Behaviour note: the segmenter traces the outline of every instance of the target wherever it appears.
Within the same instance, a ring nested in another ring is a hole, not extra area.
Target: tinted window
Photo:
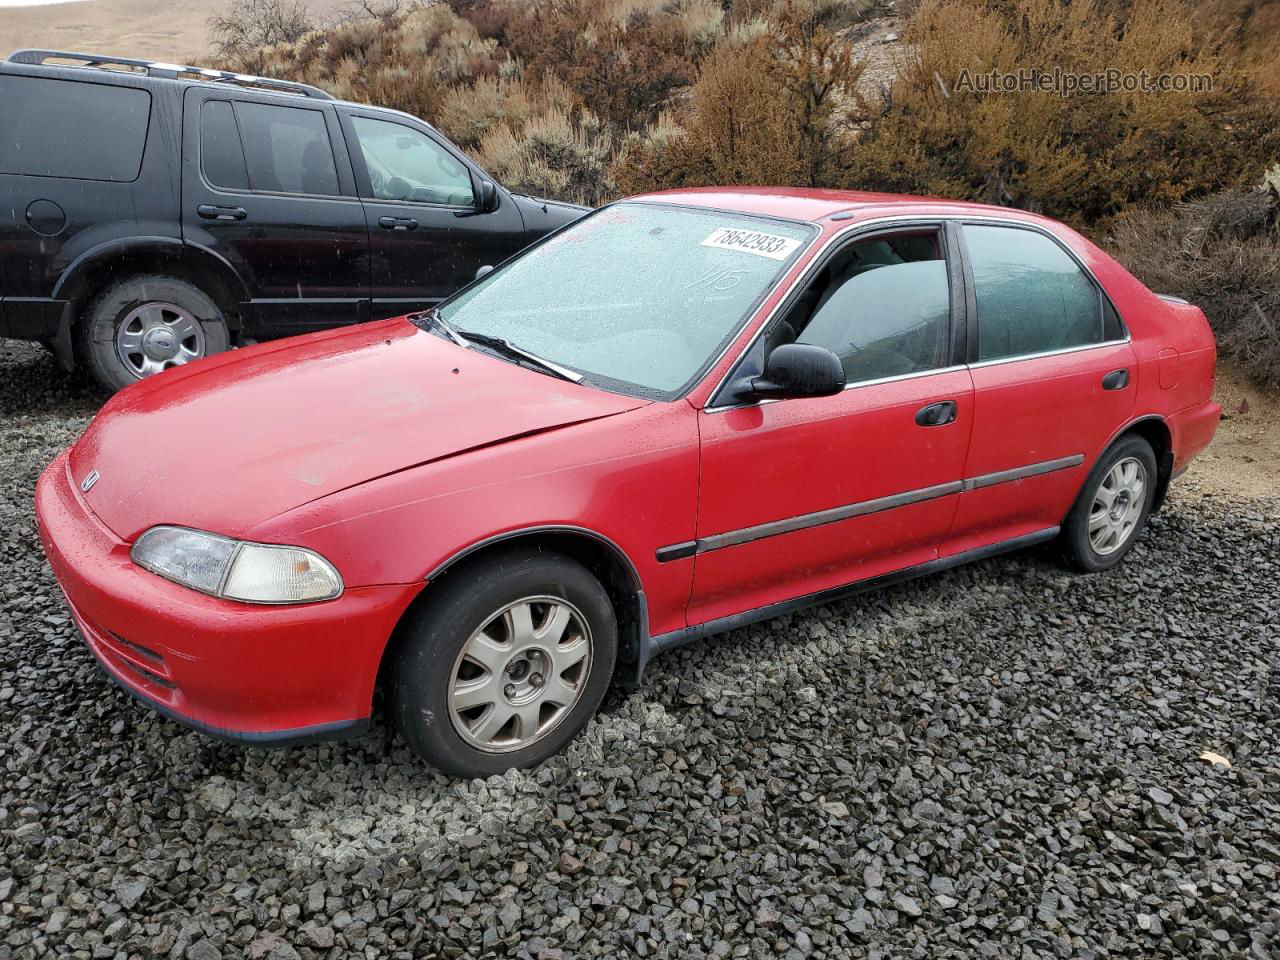
[[[990,360],[1100,343],[1104,338],[1102,300],[1100,292],[1070,256],[1056,242],[1039,233],[1026,229],[969,225],[964,228],[974,275],[978,321],[979,359]]]
[[[151,100],[149,92],[133,88],[15,76],[0,77],[0,173],[129,183],[138,178],[146,139]]]
[[[206,101],[202,110],[201,155],[205,177],[211,184],[232,189],[247,190],[249,186],[245,157],[231,103],[224,101]]]
[[[934,236],[867,240],[839,253],[823,274],[822,289],[810,318],[800,331],[798,342],[823,346],[835,352],[844,366],[847,382],[853,383],[941,368],[945,362],[949,327],[950,301],[946,264],[938,252]]]
[[[385,200],[470,206],[474,203],[472,183],[468,169],[450,153],[430,138],[406,125],[361,117],[353,117],[352,122],[357,135],[369,174],[373,197]]]
[[[336,169],[324,116],[317,110],[240,102],[236,106],[248,167],[249,182],[252,190],[334,196],[339,194]]]

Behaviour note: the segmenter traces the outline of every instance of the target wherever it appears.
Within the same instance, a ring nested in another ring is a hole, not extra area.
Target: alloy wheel
[[[577,608],[560,597],[537,596],[519,600],[494,612],[464,645],[454,664],[448,693],[449,716],[457,734],[472,747],[488,753],[504,753],[522,749],[543,738],[565,719],[584,692],[591,665],[591,634],[585,618]]]
[[[1146,503],[1148,475],[1145,465],[1137,458],[1127,457],[1112,466],[1095,492],[1089,515],[1088,533],[1091,547],[1099,556],[1108,556],[1122,548],[1135,533]]]
[[[130,311],[116,329],[116,352],[121,362],[134,377],[141,379],[175,366],[180,366],[205,355],[206,347],[204,332],[199,322],[186,310],[172,303],[152,302],[137,307]]]

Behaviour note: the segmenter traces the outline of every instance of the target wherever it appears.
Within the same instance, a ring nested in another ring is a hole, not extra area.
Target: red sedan
[[[1211,400],[1216,346],[1198,308],[1153,294],[1104,253],[1067,227],[1025,212],[932,200],[816,190],[711,189],[645,195],[604,208],[531,248],[428,313],[236,351],[144,381],[119,393],[39,481],[37,507],[44,547],[89,646],[115,681],[166,715],[217,736],[263,744],[346,737],[365,728],[377,698],[412,748],[440,769],[470,777],[536,763],[557,751],[588,721],[613,678],[635,683],[652,655],[684,642],[856,591],[1053,539],[1072,568],[1100,572],[1121,561],[1174,479],[1213,437],[1220,410]]]

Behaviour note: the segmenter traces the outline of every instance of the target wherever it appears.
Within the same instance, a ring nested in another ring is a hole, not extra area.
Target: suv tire
[[[538,764],[560,751],[582,728],[598,708],[612,679],[617,647],[617,626],[613,607],[601,583],[582,565],[561,554],[525,549],[451,571],[402,623],[389,667],[387,702],[391,719],[413,752],[446,774],[475,778]]]
[[[161,275],[146,275],[127,278],[105,287],[89,304],[77,327],[77,346],[95,381],[111,393],[159,371],[227,350],[231,343],[227,323],[214,301],[200,289],[183,280]]]
[[[1142,532],[1153,505],[1158,474],[1155,456],[1150,444],[1140,436],[1130,435],[1121,438],[1101,456],[1090,473],[1076,502],[1064,522],[1060,541],[1064,560],[1069,567],[1081,572],[1100,572],[1116,566],[1132,548]]]

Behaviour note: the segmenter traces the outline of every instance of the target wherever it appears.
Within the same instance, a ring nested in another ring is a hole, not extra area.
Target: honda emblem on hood
[[[85,493],[89,492],[92,487],[97,483],[100,477],[99,472],[95,469],[85,476],[80,486],[81,491]]]

